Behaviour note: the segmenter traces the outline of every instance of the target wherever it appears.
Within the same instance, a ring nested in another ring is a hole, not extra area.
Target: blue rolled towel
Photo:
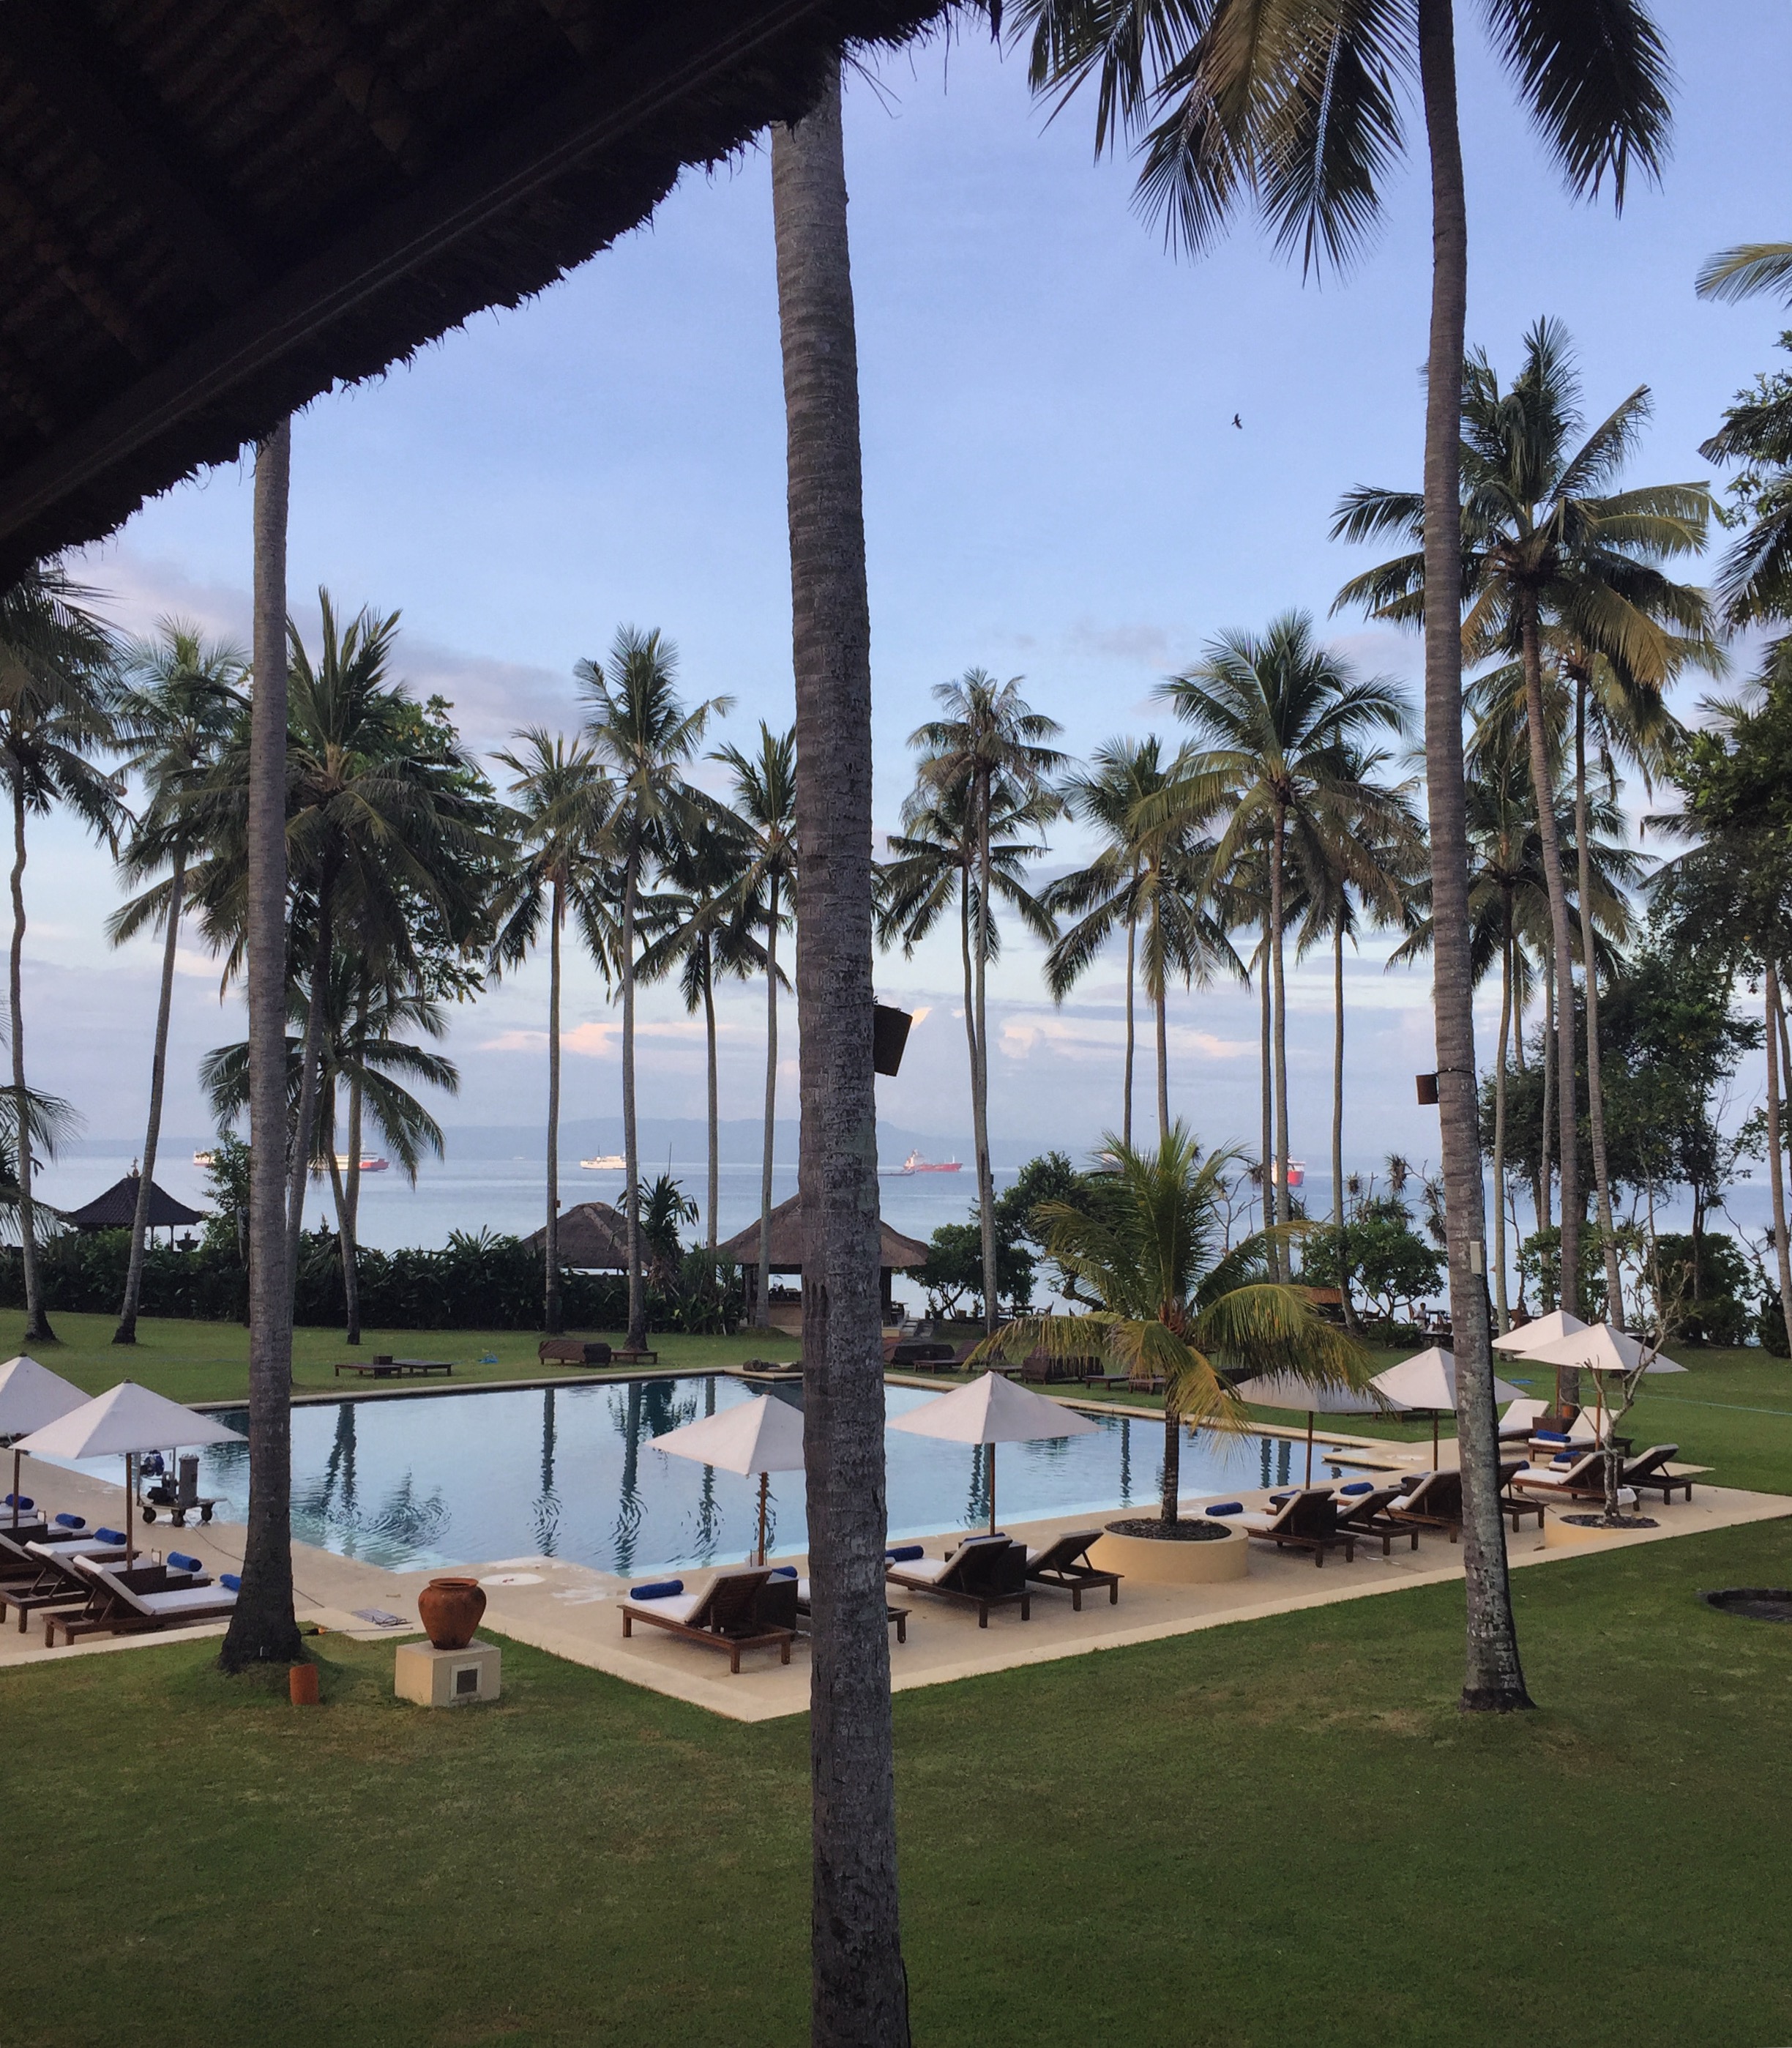
[[[630,1588],[629,1597],[633,1600],[648,1600],[681,1594],[685,1590],[682,1579],[672,1579],[665,1581],[646,1583]]]
[[[791,1565],[772,1568],[771,1576],[795,1579],[799,1577],[799,1574],[797,1568]]]
[[[195,1557],[185,1553],[171,1551],[167,1553],[166,1563],[172,1569],[187,1573],[198,1573],[203,1569],[201,1561]]]
[[[887,1561],[895,1562],[908,1561],[924,1557],[924,1548],[921,1544],[916,1543],[890,1549],[886,1551]]]
[[[35,1504],[32,1497],[8,1494],[6,1497],[4,1504],[7,1507],[17,1508],[21,1513],[33,1509]]]
[[[87,1526],[84,1517],[68,1513],[60,1513],[53,1519],[58,1526],[71,1530],[79,1530]]]
[[[1374,1491],[1373,1483],[1365,1480],[1347,1484],[1339,1489],[1341,1494],[1347,1495],[1360,1495]]]
[[[126,1542],[126,1538],[124,1532],[102,1526],[95,1531],[95,1541],[112,1546],[122,1546]]]
[[[233,1593],[240,1592],[242,1581],[239,1574],[226,1573],[220,1575],[219,1583]]]
[[[1244,1511],[1241,1500],[1208,1505],[1200,1511],[1206,1517],[1224,1516],[1240,1514]]]

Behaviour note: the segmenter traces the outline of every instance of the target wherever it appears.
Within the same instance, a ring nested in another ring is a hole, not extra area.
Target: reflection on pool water
[[[652,1451],[652,1437],[757,1396],[757,1389],[722,1375],[521,1391],[482,1391],[302,1405],[292,1411],[293,1534],[301,1540],[396,1569],[546,1555],[626,1574],[744,1557],[754,1542],[757,1482]],[[1163,1428],[1153,1421],[1098,1415],[1094,1434],[998,1449],[997,1483],[1000,1515],[1014,1520],[1113,1510],[1155,1502],[1159,1483]],[[973,1526],[988,1517],[982,1452],[894,1432],[886,1437],[892,1538]],[[1180,1488],[1185,1498],[1298,1480],[1305,1450],[1284,1437],[1202,1434],[1182,1444]],[[246,1443],[204,1450],[199,1491],[220,1496],[219,1516],[241,1519],[247,1495]],[[772,1475],[769,1523],[774,1548],[798,1551],[807,1540],[802,1476]],[[892,1416],[934,1398],[923,1390],[891,1387],[885,1395]],[[773,1394],[800,1406],[799,1389],[789,1386]],[[231,1427],[246,1429],[245,1410],[223,1415]]]

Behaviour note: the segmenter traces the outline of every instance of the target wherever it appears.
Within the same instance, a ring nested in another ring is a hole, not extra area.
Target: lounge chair
[[[797,1632],[803,1635],[812,1631],[803,1625],[812,1623],[810,1580],[799,1577],[793,1566],[773,1567],[772,1575],[774,1581],[780,1577],[795,1580]],[[885,1623],[895,1624],[898,1644],[906,1643],[906,1624],[910,1609],[886,1604]]]
[[[1501,1460],[1499,1468],[1498,1488],[1502,1513],[1511,1515],[1514,1535],[1519,1534],[1525,1515],[1535,1514],[1539,1530],[1544,1524],[1545,1510],[1541,1500],[1528,1498],[1514,1490],[1514,1483],[1519,1473],[1526,1468],[1525,1460],[1513,1458]]]
[[[1336,1499],[1337,1529],[1364,1543],[1380,1539],[1384,1558],[1391,1555],[1392,1540],[1399,1536],[1410,1537],[1411,1550],[1418,1550],[1419,1529],[1409,1523],[1393,1519],[1388,1511],[1391,1505],[1400,1498],[1399,1487],[1395,1485],[1376,1488],[1345,1498],[1341,1495]]]
[[[84,1605],[91,1591],[91,1583],[76,1567],[79,1559],[93,1559],[122,1564],[126,1557],[126,1538],[122,1532],[104,1528],[64,1541],[32,1541],[22,1546],[35,1567],[33,1577],[0,1585],[0,1621],[9,1609],[17,1614],[19,1632],[25,1632],[31,1613],[48,1608]]]
[[[1515,1493],[1577,1499],[1604,1500],[1606,1484],[1606,1453],[1596,1449],[1562,1462],[1542,1466],[1534,1463],[1523,1467],[1511,1477],[1511,1488]],[[1620,1500],[1624,1484],[1620,1480]]]
[[[633,1588],[624,1598],[621,1607],[623,1637],[631,1637],[633,1621],[641,1620],[729,1656],[730,1673],[738,1674],[742,1650],[776,1647],[783,1664],[788,1665],[795,1632],[796,1589],[791,1580],[759,1567],[718,1573],[704,1592],[687,1593],[682,1580],[674,1579]]]
[[[1106,1586],[1110,1605],[1117,1604],[1120,1574],[1093,1566],[1086,1553],[1102,1532],[1097,1529],[1066,1532],[1042,1548],[1028,1548],[1026,1556],[1025,1576],[1031,1583],[1071,1592],[1074,1611],[1079,1612],[1084,1590]]]
[[[1542,1399],[1519,1398],[1510,1402],[1497,1427],[1500,1442],[1527,1443],[1535,1431],[1541,1418],[1548,1412],[1548,1403]]]
[[[1456,1470],[1445,1470],[1423,1474],[1389,1507],[1390,1516],[1398,1523],[1410,1526],[1437,1528],[1446,1531],[1453,1544],[1459,1539],[1463,1514],[1461,1476]]]
[[[989,1610],[997,1606],[1019,1605],[1023,1622],[1031,1618],[1025,1547],[999,1534],[968,1538],[946,1559],[929,1559],[915,1546],[886,1553],[885,1579],[906,1590],[932,1594],[977,1608],[979,1627],[987,1627]]]
[[[1291,1546],[1311,1552],[1317,1566],[1322,1567],[1327,1550],[1343,1547],[1347,1564],[1353,1561],[1357,1535],[1339,1527],[1337,1506],[1329,1488],[1305,1488],[1290,1494],[1267,1510],[1249,1511],[1236,1518],[1252,1539],[1273,1542],[1279,1548]]]
[[[1660,1489],[1664,1505],[1670,1502],[1674,1489],[1681,1489],[1689,1503],[1693,1482],[1691,1477],[1670,1474],[1666,1467],[1680,1453],[1678,1444],[1656,1445],[1625,1462],[1620,1472],[1620,1485],[1641,1491]]]
[[[87,1604],[78,1612],[51,1612],[45,1615],[45,1646],[54,1647],[59,1631],[66,1643],[83,1635],[137,1633],[186,1626],[227,1617],[236,1604],[241,1579],[228,1573],[215,1583],[204,1574],[199,1560],[172,1552],[165,1564],[125,1567],[122,1563],[84,1557],[75,1561],[74,1568],[89,1584]]]

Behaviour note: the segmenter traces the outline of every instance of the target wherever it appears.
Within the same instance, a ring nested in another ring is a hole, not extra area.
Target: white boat
[[[389,1162],[385,1157],[364,1156],[359,1160],[359,1171],[363,1173],[380,1173],[389,1169]],[[353,1162],[350,1155],[338,1154],[335,1157],[335,1163],[339,1170],[346,1171]]]
[[[194,1166],[207,1169],[214,1165],[215,1156],[213,1151],[207,1150],[196,1150],[192,1157]]]
[[[579,1163],[582,1169],[591,1171],[626,1171],[626,1156],[619,1154],[598,1156],[581,1160]]]

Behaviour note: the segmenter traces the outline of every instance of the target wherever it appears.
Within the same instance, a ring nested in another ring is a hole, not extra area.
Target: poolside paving
[[[1066,1593],[1038,1589],[1026,1623],[1014,1608],[997,1610],[982,1630],[973,1610],[920,1595],[898,1598],[910,1608],[906,1644],[892,1643],[892,1688],[899,1691],[1204,1630],[1225,1623],[1461,1578],[1461,1551],[1439,1532],[1426,1532],[1416,1550],[1399,1544],[1386,1559],[1372,1545],[1347,1565],[1337,1553],[1320,1569],[1304,1554],[1252,1545],[1245,1578],[1220,1585],[1174,1587],[1124,1582],[1117,1606],[1093,1593],[1076,1613]],[[748,1652],[736,1676],[722,1656],[648,1627],[624,1640],[617,1599],[630,1581],[582,1564],[531,1556],[455,1568],[481,1578],[489,1603],[482,1628],[737,1720],[755,1722],[806,1712],[810,1681],[808,1647],[799,1639],[787,1667],[772,1652]],[[293,1546],[300,1619],[364,1639],[416,1634],[416,1597],[435,1570],[393,1571],[300,1543]],[[1599,1546],[1624,1547],[1792,1515],[1792,1497],[1710,1486],[1701,1481],[1690,1503],[1647,1506],[1657,1528],[1596,1538]],[[122,1487],[28,1461],[25,1490],[99,1521],[118,1522],[123,1508]],[[242,1525],[216,1522],[175,1531],[160,1521],[143,1534],[154,1548],[192,1551],[214,1572],[234,1569],[242,1558]],[[41,1628],[0,1628],[0,1666],[126,1647],[168,1636],[87,1639],[70,1648],[45,1650]],[[1522,1569],[1584,1553],[1588,1545],[1549,1543],[1531,1522],[1508,1543],[1511,1565]],[[1429,1446],[1379,1444],[1362,1449],[1363,1460],[1396,1469],[1429,1462]],[[1093,1522],[1088,1515],[1005,1524],[1012,1535],[1035,1544]],[[398,1628],[370,1624],[355,1610],[377,1609],[401,1617]],[[928,1554],[941,1555],[964,1534],[958,1530],[927,1542]],[[1233,1496],[1257,1503],[1268,1497],[1261,1491]],[[803,1565],[799,1552],[772,1561]],[[707,1574],[684,1575],[695,1588]]]

